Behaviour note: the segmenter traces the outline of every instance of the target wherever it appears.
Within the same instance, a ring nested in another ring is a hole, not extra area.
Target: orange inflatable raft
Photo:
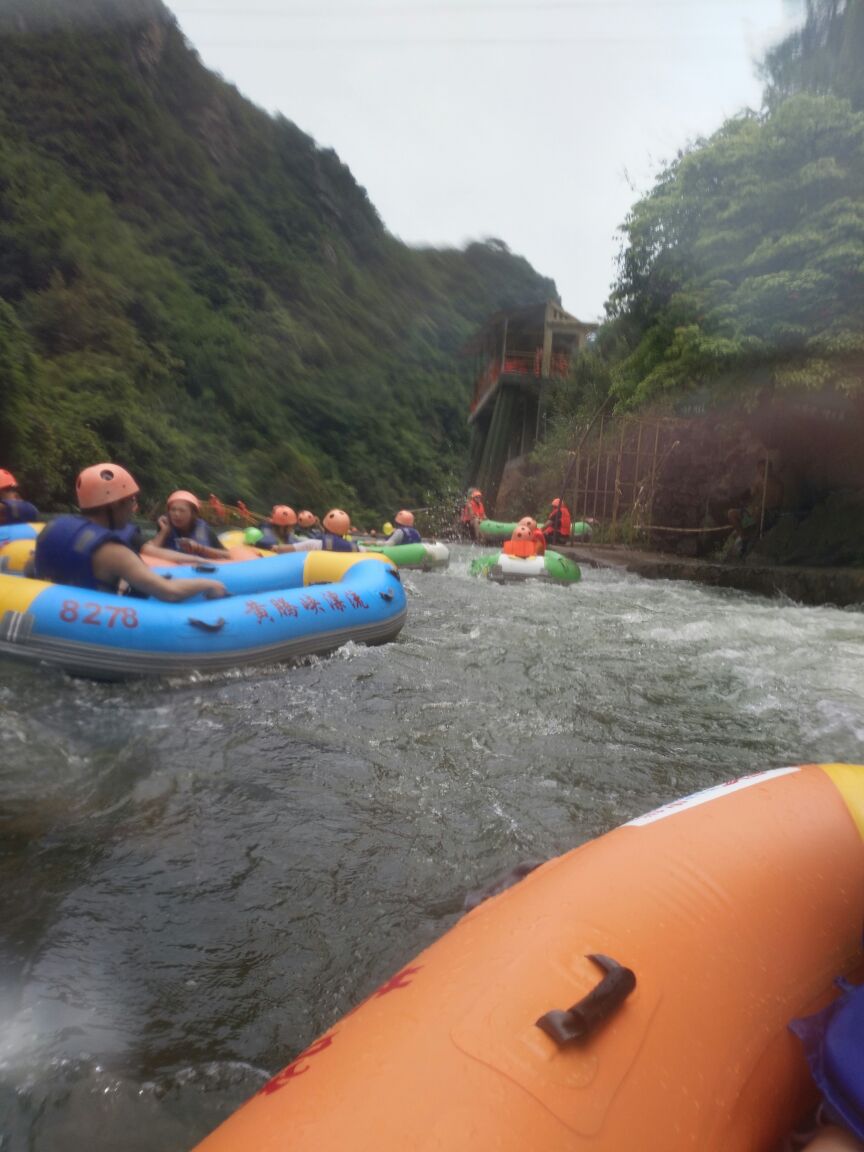
[[[779,769],[715,788],[657,810],[538,868],[515,886],[484,902],[316,1041],[198,1147],[207,1152],[373,1152],[540,1152],[586,1150],[609,1152],[767,1152],[815,1101],[799,1041],[786,1029],[790,1018],[811,1013],[830,1000],[835,976],[861,977],[864,894],[864,767],[830,765]]]

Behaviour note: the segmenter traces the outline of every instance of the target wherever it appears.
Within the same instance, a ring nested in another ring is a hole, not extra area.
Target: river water
[[[397,642],[379,648],[345,647],[329,658],[236,674],[129,685],[94,684],[0,660],[0,1149],[4,1152],[178,1152],[191,1146],[328,1026],[454,922],[468,893],[523,861],[550,857],[676,796],[752,771],[799,762],[861,759],[864,734],[864,613],[760,599],[728,591],[589,569],[576,587],[500,586],[468,577],[469,549],[457,549],[447,573],[405,573],[410,618]]]

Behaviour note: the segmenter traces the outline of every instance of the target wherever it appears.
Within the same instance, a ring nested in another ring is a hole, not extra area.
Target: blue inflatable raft
[[[362,554],[323,554],[313,553],[215,566],[230,595],[220,600],[191,599],[179,604],[129,597],[52,584],[19,576],[0,574],[0,656],[47,662],[74,674],[110,680],[198,671],[217,671],[244,665],[273,662],[332,651],[348,641],[374,645],[394,639],[406,620],[406,598],[396,567],[381,558]],[[164,569],[170,577],[212,574],[209,564]]]

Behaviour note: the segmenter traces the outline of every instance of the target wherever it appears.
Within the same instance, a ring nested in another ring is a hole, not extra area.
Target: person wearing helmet
[[[502,550],[505,554],[521,558],[529,558],[536,555],[536,547],[531,529],[527,523],[521,522],[516,525],[509,541],[504,542]]]
[[[546,537],[539,528],[536,520],[533,517],[527,516],[518,521],[520,525],[527,525],[531,533],[531,537],[535,546],[535,554],[540,555],[544,555],[546,550]]]
[[[157,534],[141,549],[148,555],[158,555],[157,550],[164,549],[174,553],[181,552],[211,559],[227,559],[227,552],[210,525],[200,515],[200,502],[194,494],[186,490],[177,490],[170,495],[166,502],[167,514],[159,517]]]
[[[0,469],[0,526],[9,524],[26,523],[40,520],[39,512],[33,504],[21,498],[16,480],[12,473],[5,469]]]
[[[331,509],[323,518],[323,532],[319,538],[310,538],[283,546],[279,551],[288,552],[323,551],[356,552],[363,550],[357,543],[346,538],[351,529],[351,521],[349,515],[341,509]]]
[[[411,511],[402,509],[394,517],[396,527],[384,542],[385,546],[420,543],[422,539],[420,534],[414,526],[414,516]]]
[[[319,519],[310,510],[303,510],[298,513],[297,522],[297,530],[295,534],[299,541],[307,539],[321,539],[323,533]]]
[[[284,546],[296,543],[297,539],[292,530],[298,523],[298,516],[292,508],[286,505],[274,505],[269,519],[261,522],[258,526],[261,534],[257,542],[259,547],[278,552],[283,550]]]
[[[571,532],[571,515],[563,498],[554,498],[551,503],[550,515],[542,530],[548,545],[553,544],[566,544],[570,542]]]
[[[460,520],[463,527],[475,541],[479,539],[479,525],[481,521],[486,519],[486,512],[481,491],[477,488],[470,488],[467,500],[462,510]]]
[[[45,527],[36,542],[34,565],[36,578],[71,586],[117,593],[125,583],[138,594],[166,601],[182,601],[199,594],[211,599],[227,595],[224,585],[217,581],[204,579],[167,580],[147,567],[124,537],[137,505],[138,485],[128,471],[113,463],[102,463],[84,469],[76,480],[76,496],[81,515],[61,515]]]

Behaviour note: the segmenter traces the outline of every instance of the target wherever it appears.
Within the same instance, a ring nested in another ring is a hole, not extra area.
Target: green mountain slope
[[[29,495],[46,505],[67,502],[77,467],[100,458],[118,458],[138,474],[148,501],[179,485],[263,505],[277,498],[315,507],[339,502],[359,512],[415,503],[461,476],[467,443],[467,390],[456,352],[474,326],[494,309],[557,296],[554,285],[496,241],[446,251],[409,249],[388,235],[368,198],[346,167],[288,120],[270,117],[205,69],[160,0],[0,0],[0,461],[25,475]]]

